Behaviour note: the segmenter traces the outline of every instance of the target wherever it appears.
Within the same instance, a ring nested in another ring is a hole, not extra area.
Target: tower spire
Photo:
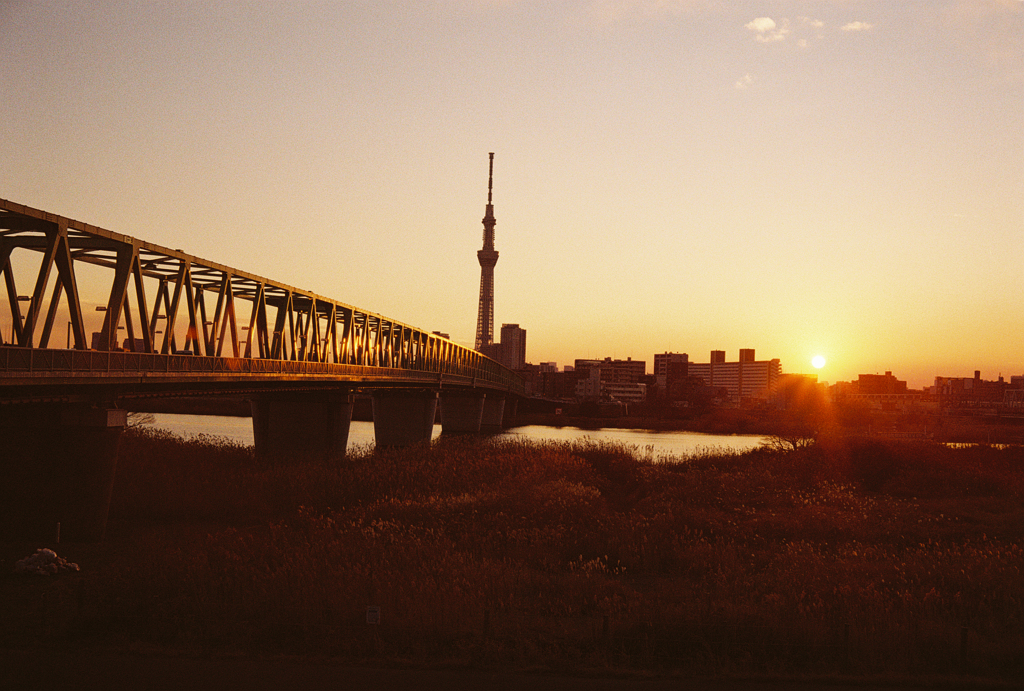
[[[492,151],[489,155],[489,168],[488,195],[485,215],[482,221],[484,227],[483,238],[483,248],[477,252],[481,270],[478,317],[475,344],[475,350],[479,351],[483,348],[493,344],[494,326],[494,303],[493,278],[494,268],[498,259],[498,253],[494,248],[494,227],[496,223],[493,212],[492,194],[493,184],[493,166],[494,154]]]
[[[488,192],[488,199],[487,203],[488,207],[492,206],[492,198],[493,176],[493,166],[494,154],[492,151],[489,155],[489,169]]]

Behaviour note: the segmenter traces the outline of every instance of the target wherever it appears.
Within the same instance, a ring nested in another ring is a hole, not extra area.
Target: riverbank
[[[905,416],[878,414],[867,416],[852,427],[821,428],[840,435],[853,435],[883,439],[919,439],[947,443],[999,444],[1024,444],[1024,419],[1009,418],[930,415]],[[655,431],[684,431],[708,434],[746,434],[775,435],[785,424],[785,415],[778,412],[748,411],[733,409],[717,409],[687,418],[668,418],[646,415],[595,418],[591,417],[536,413],[521,414],[517,416],[518,424],[557,427],[577,427],[583,429],[643,429]]]
[[[123,439],[106,542],[49,545],[82,570],[52,578],[14,576],[12,563],[42,545],[22,543],[0,545],[0,610],[7,612],[0,648],[159,650],[171,655],[248,657],[311,656],[351,665],[445,665],[476,669],[570,671],[616,670],[689,676],[878,677],[1016,680],[1024,673],[1024,636],[1017,621],[1019,593],[1024,591],[1024,450],[851,441],[841,448],[696,455],[680,463],[654,463],[616,445],[447,439],[420,448],[354,454],[342,464],[260,465],[249,448],[133,431]]]

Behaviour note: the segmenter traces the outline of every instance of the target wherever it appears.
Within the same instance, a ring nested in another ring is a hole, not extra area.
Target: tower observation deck
[[[493,166],[494,153],[492,151],[489,155],[489,168],[488,195],[485,215],[482,221],[484,227],[483,238],[483,247],[477,254],[481,269],[478,316],[475,343],[475,350],[479,351],[483,348],[493,344],[494,328],[494,291],[493,286],[494,268],[498,259],[498,253],[494,247],[494,229],[496,221],[493,212],[492,196]]]

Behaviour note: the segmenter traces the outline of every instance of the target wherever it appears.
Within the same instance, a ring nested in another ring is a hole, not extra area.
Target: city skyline
[[[481,161],[492,150],[502,163],[493,185],[503,268],[495,278],[494,323],[518,323],[530,333],[530,361],[568,363],[578,358],[651,359],[656,352],[685,352],[700,362],[709,351],[748,348],[831,383],[889,370],[915,388],[930,385],[935,376],[1008,376],[1024,373],[1024,321],[1014,269],[1024,247],[1024,7],[1020,0],[940,0],[924,3],[823,0],[723,3],[706,0],[540,3],[464,1],[442,3],[285,3],[160,5],[7,3],[0,8],[0,117],[5,123],[0,196],[294,284],[428,330],[440,329],[471,348],[478,309]]]

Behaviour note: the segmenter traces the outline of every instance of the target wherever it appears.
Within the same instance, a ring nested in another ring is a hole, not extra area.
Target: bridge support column
[[[332,462],[342,460],[346,452],[353,405],[353,395],[346,393],[322,393],[311,392],[263,396],[251,400],[255,451],[260,460]]]
[[[0,411],[0,538],[9,541],[31,540],[100,541],[104,535],[111,500],[119,441],[126,422],[126,411],[82,404],[17,405]]]
[[[404,447],[431,440],[437,407],[438,395],[435,391],[423,389],[413,390],[377,390],[372,395],[373,419],[376,446],[381,448],[390,447]]]
[[[442,434],[480,434],[485,402],[485,393],[474,390],[452,390],[442,392],[441,399],[441,414]]]
[[[503,419],[503,428],[515,427],[516,421],[519,398],[515,396],[509,396],[506,400],[504,408]]]
[[[500,433],[503,428],[503,420],[506,403],[505,397],[497,393],[486,394],[484,401],[480,428],[480,432],[484,434],[493,434]]]

